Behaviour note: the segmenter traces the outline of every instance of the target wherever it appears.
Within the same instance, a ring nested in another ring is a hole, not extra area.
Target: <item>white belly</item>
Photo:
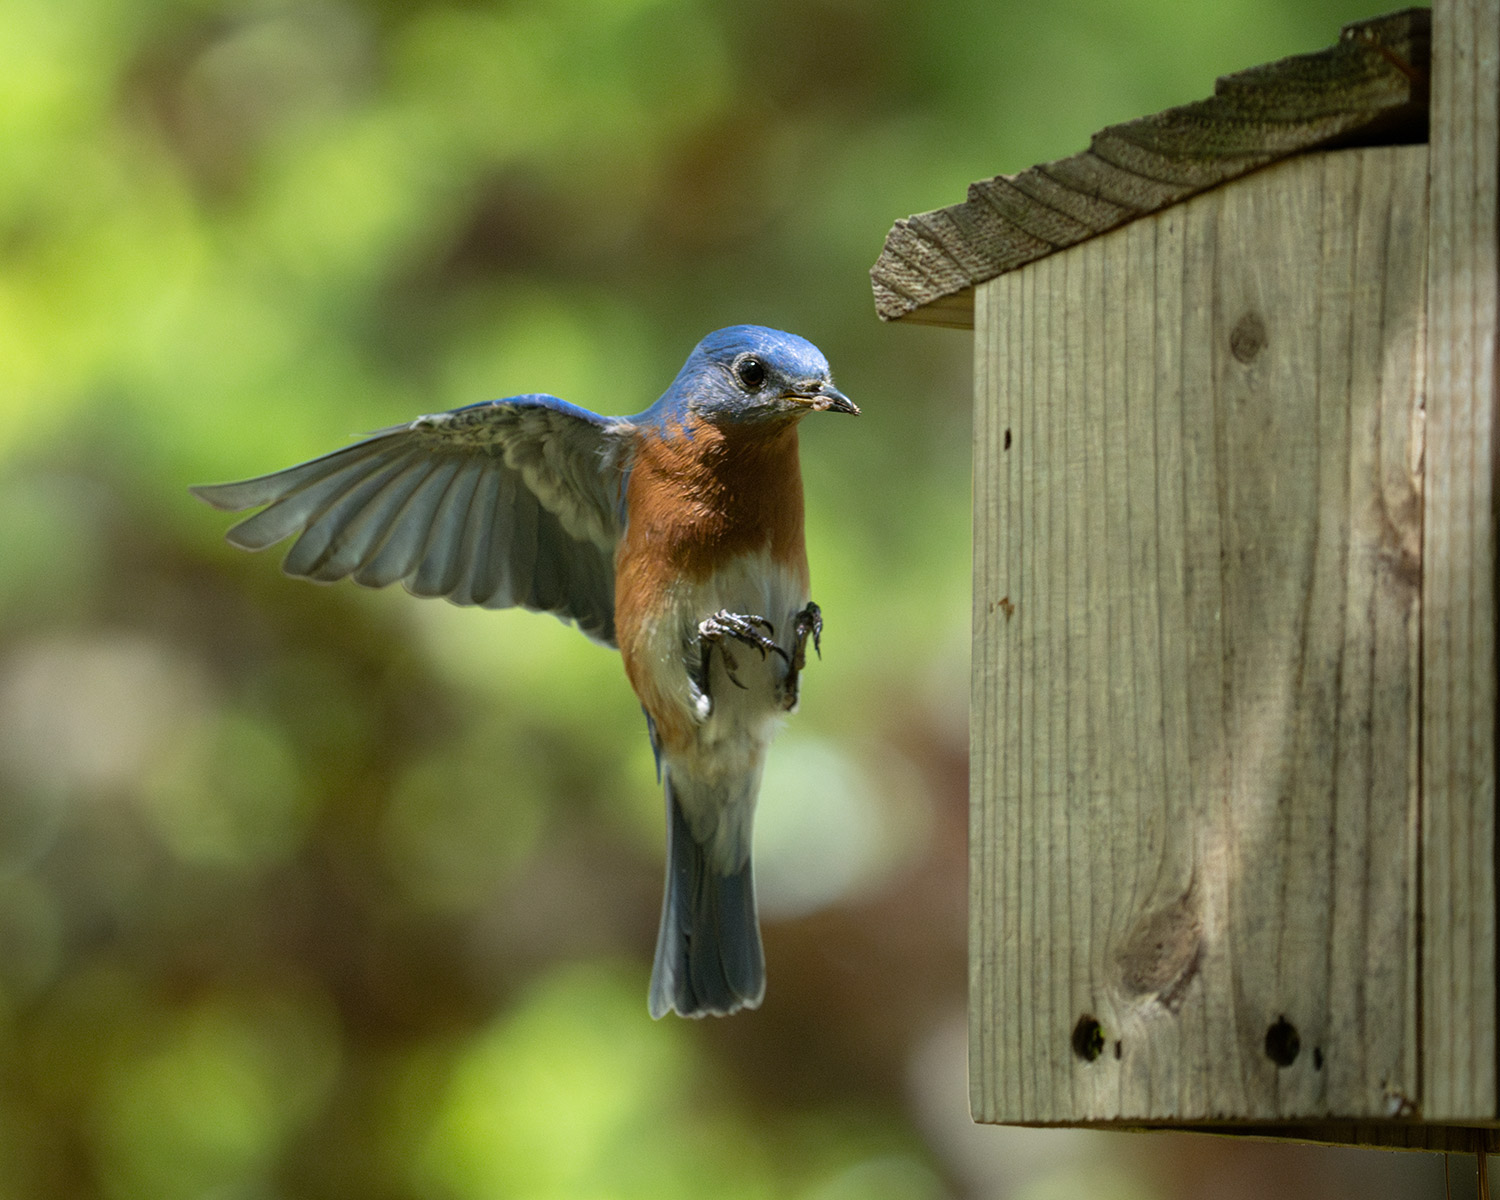
[[[795,649],[797,617],[809,601],[800,577],[774,564],[767,553],[739,557],[704,582],[678,584],[658,617],[641,628],[638,657],[648,674],[657,724],[678,731],[660,744],[661,760],[694,836],[719,864],[741,864],[748,853],[756,793],[765,753],[780,718],[788,714],[788,660]],[[761,617],[772,624],[767,634],[786,651],[787,659],[726,636],[710,649],[706,692],[695,682],[702,670],[701,622],[721,611],[745,617]],[[731,679],[726,654],[734,663]]]
[[[700,694],[693,680],[701,665],[700,623],[719,611],[766,619],[773,627],[767,634],[791,656],[795,645],[797,616],[809,602],[800,578],[773,563],[766,552],[739,558],[703,582],[683,585],[674,592],[668,609],[649,632],[650,657],[664,669],[658,679],[666,684],[667,697],[689,717],[696,732],[695,745],[686,753],[674,757],[699,776],[741,773],[757,764],[778,718],[786,713],[784,686],[788,670],[787,660],[772,652],[766,654],[731,637],[711,651],[707,695]],[[735,663],[731,680],[726,655]]]

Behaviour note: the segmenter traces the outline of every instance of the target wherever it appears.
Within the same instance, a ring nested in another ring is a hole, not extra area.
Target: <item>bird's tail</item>
[[[684,799],[698,812],[753,806],[758,780],[754,775],[744,782],[744,796],[699,796],[694,793],[707,787],[689,778],[675,778],[669,767],[664,773],[668,826],[666,887],[650,990],[650,1014],[657,1019],[674,1010],[683,1016],[725,1015],[760,1004],[765,988],[764,958],[757,918],[751,863],[747,845],[741,864],[726,871],[715,864],[710,848],[696,839],[684,811]]]

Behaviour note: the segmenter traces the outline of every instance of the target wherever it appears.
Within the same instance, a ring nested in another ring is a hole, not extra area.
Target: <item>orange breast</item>
[[[673,719],[667,713],[654,711],[651,665],[640,661],[643,626],[670,608],[675,583],[699,583],[712,575],[718,566],[740,556],[768,550],[776,562],[805,581],[808,575],[803,526],[803,500],[795,420],[776,425],[715,427],[699,421],[689,430],[643,440],[634,459],[626,491],[627,524],[616,559],[616,632],[631,684],[660,725]]]

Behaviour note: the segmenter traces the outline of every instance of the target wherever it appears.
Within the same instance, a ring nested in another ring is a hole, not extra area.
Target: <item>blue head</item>
[[[697,345],[657,407],[685,416],[690,413],[716,424],[796,418],[817,410],[858,414],[858,408],[834,386],[827,361],[817,347],[799,336],[759,326],[741,325],[724,328],[708,335]]]

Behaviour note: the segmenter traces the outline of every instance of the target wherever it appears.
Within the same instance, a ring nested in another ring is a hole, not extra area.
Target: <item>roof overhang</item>
[[[975,285],[1284,158],[1311,150],[1344,146],[1427,141],[1430,9],[1412,9],[1344,26],[1337,44],[1316,53],[1292,57],[1220,78],[1211,98],[1101,130],[1081,154],[971,184],[966,202],[896,221],[870,274],[880,318],[972,329]]]

